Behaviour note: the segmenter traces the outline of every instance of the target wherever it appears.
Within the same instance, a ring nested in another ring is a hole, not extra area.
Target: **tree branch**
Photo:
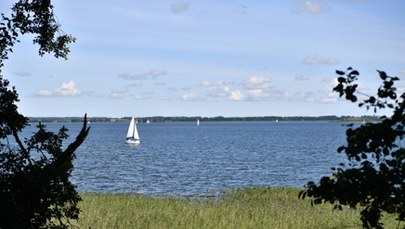
[[[85,114],[82,128],[75,141],[70,144],[67,148],[51,165],[51,167],[57,167],[61,166],[67,162],[69,158],[73,155],[76,150],[83,142],[89,133],[90,127],[87,127],[87,114]]]
[[[14,126],[10,126],[12,127],[12,133],[16,142],[19,146],[24,156],[28,161],[30,165],[32,165],[32,161],[30,157],[29,153],[24,146],[21,141],[18,135],[18,133],[16,129],[15,130]]]

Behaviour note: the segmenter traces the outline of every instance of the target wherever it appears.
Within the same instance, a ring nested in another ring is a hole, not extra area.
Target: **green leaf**
[[[336,74],[341,75],[345,75],[345,72],[344,72],[340,70],[336,70]]]
[[[346,79],[343,77],[338,77],[338,79],[337,79],[339,83],[346,83]]]
[[[354,78],[358,76],[359,74],[360,73],[356,70],[354,70],[350,72],[349,75],[350,78]]]
[[[397,94],[395,92],[391,91],[389,94],[389,97],[392,99],[396,99],[397,98]]]
[[[387,78],[387,74],[383,71],[381,71],[377,70],[381,79],[384,80],[388,79]]]
[[[346,149],[346,147],[345,146],[341,146],[336,150],[340,153]]]

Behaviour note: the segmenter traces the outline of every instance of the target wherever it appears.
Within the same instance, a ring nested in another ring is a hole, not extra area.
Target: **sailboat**
[[[197,120],[197,126],[201,125],[200,124],[200,122],[198,118]]]
[[[138,133],[136,123],[134,118],[132,118],[129,126],[126,139],[126,143],[131,144],[139,144],[140,142],[139,134]]]

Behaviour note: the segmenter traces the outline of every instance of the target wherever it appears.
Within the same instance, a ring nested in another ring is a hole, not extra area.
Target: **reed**
[[[361,228],[358,210],[346,209],[339,211],[332,210],[330,205],[311,206],[309,200],[298,200],[299,189],[283,188],[246,188],[223,192],[220,199],[208,198],[195,198],[151,197],[132,194],[82,194],[83,200],[80,206],[82,210],[81,217],[77,224],[81,228],[312,228]],[[387,228],[395,228],[397,224],[393,217],[386,217],[385,224]]]

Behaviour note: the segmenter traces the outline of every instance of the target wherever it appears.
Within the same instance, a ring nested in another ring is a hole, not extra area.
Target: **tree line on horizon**
[[[232,121],[267,121],[271,122],[284,121],[329,121],[352,122],[376,122],[380,120],[380,116],[341,116],[329,115],[327,116],[260,116],[238,117],[228,117],[218,116],[212,117],[190,116],[161,116],[139,117],[134,117],[138,122],[143,123],[148,121],[153,122],[194,122],[199,119],[202,122]],[[73,123],[78,122],[83,123],[83,117],[29,117],[29,122],[34,123],[42,122],[45,123]],[[132,117],[110,118],[112,117],[88,117],[89,122],[97,123],[114,122],[129,122]]]

